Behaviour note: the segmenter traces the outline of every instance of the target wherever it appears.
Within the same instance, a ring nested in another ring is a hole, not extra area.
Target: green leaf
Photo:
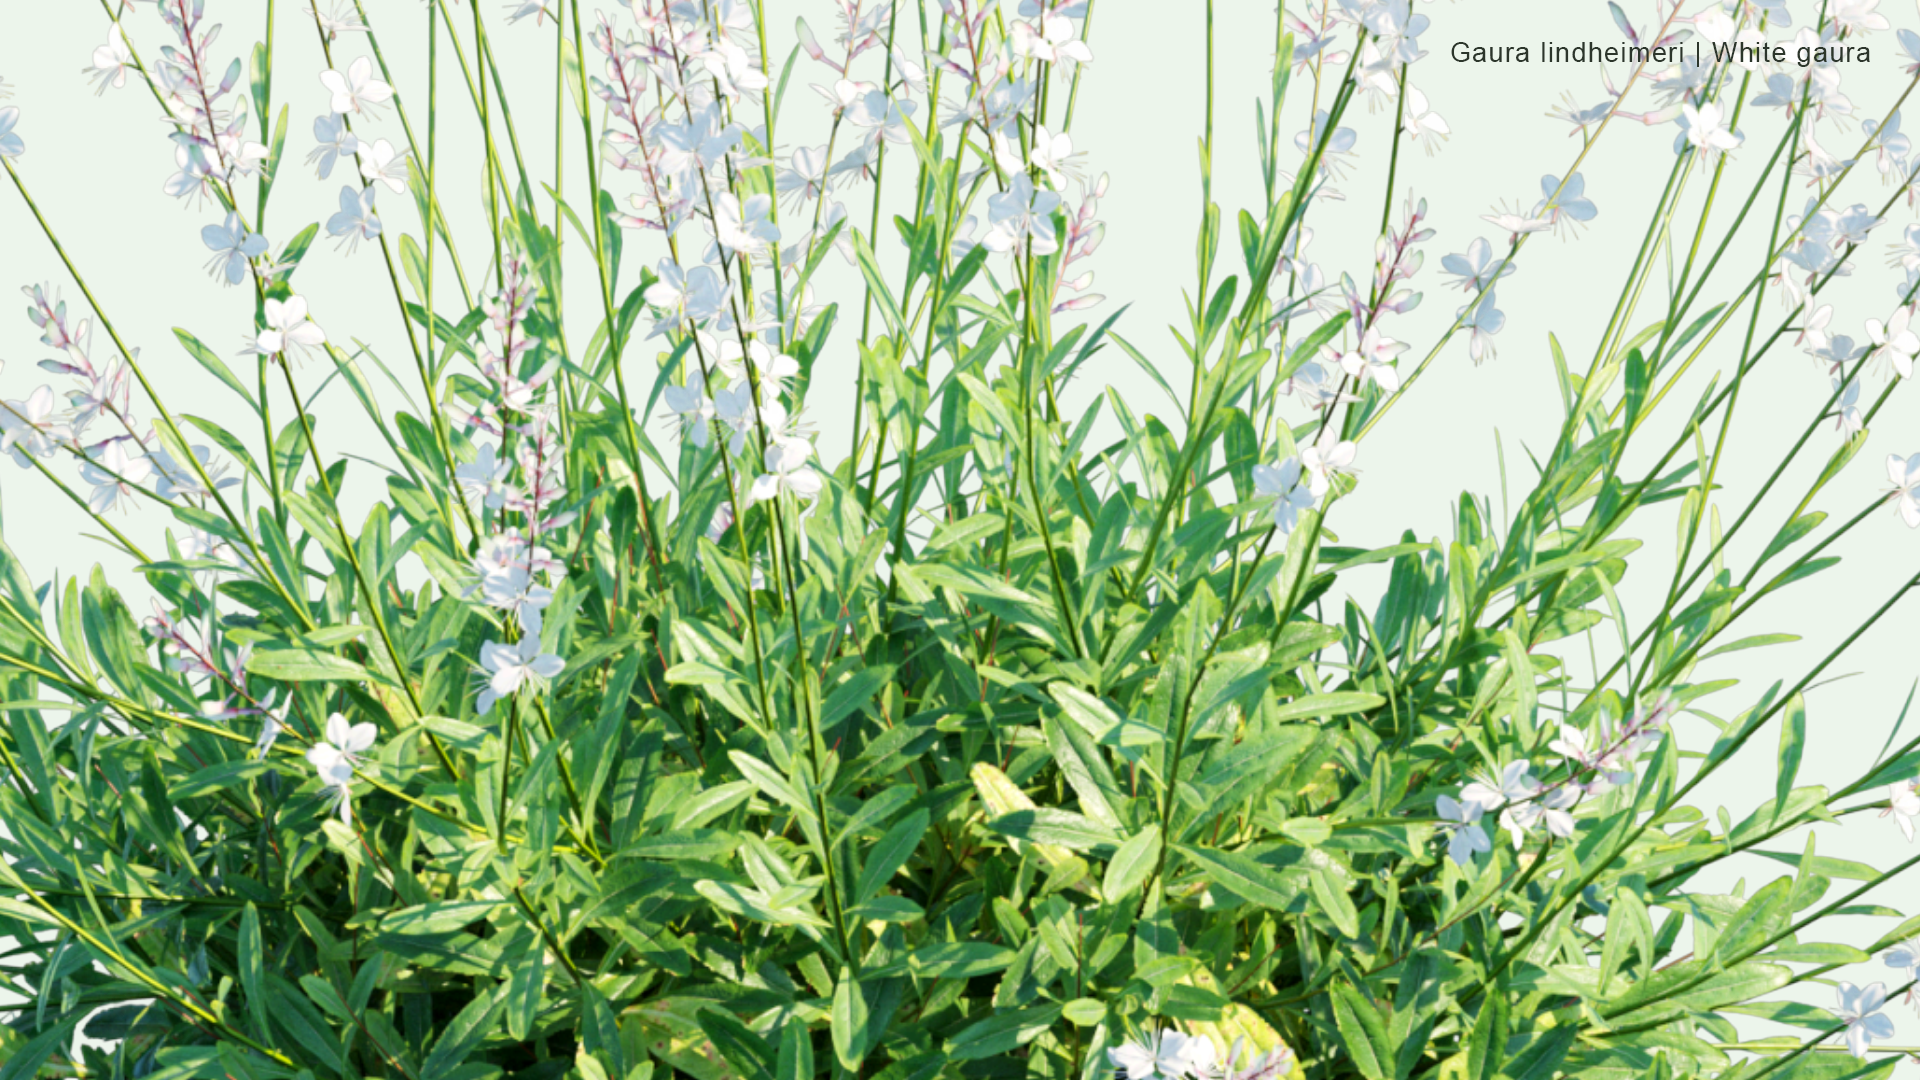
[[[1392,1080],[1382,1051],[1386,1044],[1386,1030],[1377,1010],[1349,983],[1340,981],[1333,983],[1330,999],[1336,1023],[1348,1057],[1368,1080]]]
[[[1786,704],[1782,719],[1775,804],[1776,809],[1786,805],[1804,755],[1807,724],[1806,709],[1803,695],[1795,694]]]
[[[246,387],[215,352],[186,330],[176,327],[173,332],[182,345],[198,363],[241,397],[258,416],[259,405]]]
[[[268,1043],[274,1042],[264,978],[264,950],[258,913],[253,903],[249,902],[243,911],[237,940],[239,979],[242,992],[245,998],[250,1022],[257,1038]]]
[[[837,1060],[848,1071],[857,1073],[863,1061],[871,1035],[868,1025],[870,1017],[864,995],[848,969],[843,968],[834,992],[831,1013],[831,1034]]]
[[[815,1071],[812,1043],[808,1030],[804,1023],[790,1022],[783,1025],[775,1072],[775,1080],[813,1080]]]
[[[330,652],[312,648],[280,648],[258,648],[248,656],[247,669],[250,673],[277,680],[291,682],[319,681],[324,682],[369,682],[377,679],[373,672],[357,663]]]
[[[468,1058],[493,1031],[493,1027],[507,1007],[512,983],[499,982],[474,998],[448,1022],[427,1057],[421,1071],[422,1076],[445,1076]]]
[[[1281,872],[1241,853],[1180,845],[1177,849],[1222,886],[1253,903],[1275,911],[1290,911],[1308,883],[1299,871]]]
[[[1120,839],[1112,829],[1081,815],[1054,808],[1042,807],[1031,810],[1019,810],[993,819],[988,824],[991,829],[1009,837],[1037,844],[1052,845],[1072,850],[1099,851],[1116,847]]]
[[[1386,699],[1378,695],[1354,692],[1337,692],[1306,696],[1279,706],[1269,715],[1276,720],[1288,720],[1306,717],[1329,717],[1370,711],[1386,704]]]
[[[925,807],[915,810],[886,833],[869,853],[856,890],[856,904],[863,904],[874,898],[906,863],[918,847],[929,827],[930,817]]]
[[[1101,890],[1102,897],[1109,903],[1116,903],[1139,888],[1156,865],[1160,855],[1161,833],[1158,824],[1148,824],[1139,832],[1124,842],[1109,862]]]

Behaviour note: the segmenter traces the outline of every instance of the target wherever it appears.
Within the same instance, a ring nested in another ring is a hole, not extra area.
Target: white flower
[[[1905,973],[1909,980],[1920,977],[1920,938],[1910,938],[1889,949],[1883,956],[1883,961],[1888,967]]]
[[[1920,453],[1902,460],[1898,455],[1890,455],[1887,459],[1887,472],[1894,486],[1898,512],[1910,528],[1920,528]]]
[[[330,796],[338,802],[342,824],[351,824],[351,806],[350,789],[359,755],[370,749],[376,739],[376,727],[369,722],[350,725],[342,713],[334,713],[328,718],[323,740],[309,748],[306,757],[315,770],[323,789],[330,789]]]
[[[339,198],[340,210],[328,219],[327,228],[329,235],[341,239],[351,254],[362,239],[370,240],[380,235],[382,230],[380,219],[374,213],[377,189],[369,186],[357,192],[349,186],[342,186]]]
[[[1497,784],[1485,779],[1477,780],[1462,789],[1461,798],[1479,805],[1484,812],[1500,808],[1513,801],[1531,798],[1538,791],[1538,785],[1530,776],[1530,763],[1524,759],[1511,762],[1505,767]]]
[[[1216,1051],[1211,1041],[1205,1037],[1186,1035],[1176,1030],[1157,1031],[1149,1029],[1139,1041],[1130,1040],[1108,1051],[1109,1061],[1125,1080],[1199,1080],[1212,1072]]]
[[[496,446],[491,443],[480,443],[475,462],[456,466],[455,479],[467,498],[481,501],[486,508],[498,509],[504,504],[510,485],[506,482],[513,466],[512,460],[499,458]]]
[[[1354,349],[1341,355],[1339,359],[1341,365],[1348,375],[1360,381],[1370,378],[1388,392],[1397,391],[1402,383],[1393,364],[1394,358],[1407,349],[1407,345],[1386,337],[1377,326],[1369,326]]]
[[[1438,142],[1445,140],[1450,133],[1450,128],[1442,116],[1428,109],[1428,101],[1422,92],[1410,84],[1405,86],[1405,129],[1409,137],[1425,148],[1428,155],[1436,152]]]
[[[1009,44],[1015,56],[1036,59],[1052,64],[1092,63],[1093,55],[1088,46],[1075,38],[1075,29],[1071,21],[1062,15],[1054,14],[1040,17],[1038,26],[1024,21],[1016,21],[1008,28]]]
[[[496,701],[514,694],[524,685],[540,686],[564,670],[564,661],[555,654],[542,653],[537,635],[527,633],[516,644],[484,643],[481,650],[482,672],[488,676],[486,688],[482,690],[476,708],[481,715],[489,712]]]
[[[1863,988],[1846,981],[1837,984],[1838,1014],[1847,1021],[1845,1038],[1849,1049],[1857,1058],[1864,1058],[1874,1039],[1885,1040],[1894,1036],[1894,1026],[1891,1018],[1879,1013],[1886,1000],[1886,986],[1878,981]]]
[[[1542,802],[1540,816],[1551,834],[1563,838],[1570,838],[1575,830],[1575,823],[1570,811],[1581,800],[1582,788],[1569,783],[1565,784],[1549,793]]]
[[[1067,177],[1079,175],[1079,164],[1076,159],[1082,156],[1074,151],[1071,136],[1064,131],[1052,133],[1043,125],[1035,125],[1029,162],[1032,166],[1042,171],[1055,189],[1064,188]]]
[[[1832,389],[1840,395],[1836,405],[1836,427],[1843,433],[1843,437],[1850,437],[1862,429],[1864,421],[1859,402],[1861,387],[1858,379],[1848,380],[1843,387],[1841,378],[1836,376],[1831,379]]]
[[[327,340],[323,329],[309,318],[307,301],[299,295],[293,295],[284,301],[269,299],[264,302],[265,327],[256,338],[256,351],[264,355],[276,355],[284,353],[289,346],[304,350],[322,344]]]
[[[1302,465],[1298,457],[1289,457],[1276,467],[1258,463],[1253,467],[1252,476],[1257,497],[1277,499],[1271,513],[1274,527],[1282,537],[1288,536],[1297,524],[1300,512],[1312,508],[1316,500],[1310,490],[1301,485]]]
[[[309,156],[308,163],[316,163],[319,177],[324,180],[329,177],[337,159],[342,156],[351,157],[358,153],[360,146],[358,139],[348,128],[344,117],[335,113],[315,118],[313,129],[318,146]]]
[[[12,132],[21,113],[18,107],[0,108],[0,158],[17,158],[24,153],[24,144],[20,136]]]
[[[150,479],[153,473],[152,461],[142,452],[130,456],[125,446],[126,437],[110,439],[92,452],[90,461],[81,467],[82,479],[96,489],[89,495],[88,504],[97,514],[114,507],[123,498],[131,499],[140,485]]]
[[[667,334],[688,324],[703,322],[718,316],[728,300],[726,286],[710,266],[697,266],[686,272],[671,260],[662,259],[658,265],[658,280],[648,287],[644,295],[644,302],[662,311],[662,318],[655,323],[649,337]]]
[[[1479,822],[1485,809],[1472,798],[1463,803],[1443,794],[1436,801],[1437,810],[1451,832],[1448,855],[1458,865],[1470,865],[1475,854],[1491,851],[1491,844]]]
[[[405,150],[397,150],[388,140],[380,139],[369,145],[363,143],[358,146],[358,157],[361,174],[368,183],[380,182],[396,194],[403,194],[407,191],[408,177],[405,160],[409,152]]]
[[[1317,442],[1303,449],[1300,454],[1301,465],[1309,477],[1310,491],[1316,500],[1325,496],[1332,486],[1332,477],[1338,473],[1352,473],[1351,465],[1357,455],[1353,442],[1341,440],[1337,428],[1332,423],[1323,425]]]
[[[372,61],[365,56],[353,61],[345,74],[331,69],[320,72],[319,79],[331,96],[331,108],[334,113],[363,112],[381,105],[391,98],[394,92],[390,85],[372,77]]]
[[[1910,843],[1915,839],[1914,819],[1920,815],[1920,794],[1916,794],[1912,781],[1904,781],[1890,784],[1887,790],[1889,807],[1882,815],[1892,814],[1905,837]]]
[[[269,245],[264,237],[249,232],[242,223],[239,214],[229,212],[221,225],[204,226],[201,233],[204,244],[215,253],[207,268],[216,277],[224,276],[229,285],[236,285],[246,279],[250,262],[265,253]]]
[[[828,164],[827,149],[824,145],[819,147],[801,147],[794,150],[789,158],[789,166],[778,171],[776,178],[776,189],[781,198],[792,196],[796,211],[809,200],[820,197],[826,189],[826,176]]]
[[[0,411],[0,453],[10,453],[21,468],[32,468],[31,455],[43,458],[51,457],[60,445],[72,440],[73,434],[69,425],[54,417],[55,395],[51,387],[42,385],[24,400],[8,400]]]
[[[751,489],[749,501],[755,503],[773,499],[784,492],[803,500],[813,500],[823,487],[822,478],[807,465],[812,453],[812,445],[800,439],[773,439],[767,449],[764,460],[768,471],[755,479]]]
[[[1885,325],[1874,319],[1866,320],[1866,330],[1876,353],[1884,350],[1890,353],[1893,366],[1902,378],[1910,378],[1913,374],[1915,354],[1920,354],[1920,335],[1909,327],[1914,312],[1911,306],[1902,306],[1895,311]]]
[[[763,194],[751,196],[743,202],[737,195],[726,193],[717,197],[713,220],[716,243],[737,255],[751,259],[761,254],[770,243],[777,243],[780,237],[779,227],[768,218],[772,208],[772,197]]]
[[[989,250],[999,253],[1015,250],[1023,238],[1031,237],[1031,254],[1046,255],[1059,250],[1052,214],[1061,202],[1059,194],[1049,191],[1037,191],[1029,177],[1022,174],[1013,178],[1005,192],[988,198],[990,229],[983,242]]]
[[[717,356],[717,366],[731,380],[739,381],[747,378],[747,366],[751,366],[753,377],[764,393],[775,387],[784,387],[787,382],[798,375],[800,368],[797,360],[784,354],[777,354],[759,338],[749,338],[744,351],[746,363],[742,363],[743,349],[737,339],[730,338],[720,343]]]
[[[1481,297],[1478,303],[1457,312],[1462,328],[1470,330],[1469,347],[1470,356],[1476,364],[1494,357],[1495,353],[1492,338],[1504,328],[1505,314],[1497,308],[1495,290],[1489,288]]]
[[[716,416],[713,400],[706,393],[704,378],[697,370],[688,373],[687,386],[668,385],[664,388],[663,395],[667,408],[674,414],[683,437],[691,438],[696,446],[704,447],[709,445],[711,437],[710,425]]]
[[[1848,37],[1857,37],[1866,32],[1885,30],[1891,26],[1886,17],[1874,11],[1880,0],[1832,0],[1832,7],[1828,14],[1833,26]]]
[[[507,21],[513,23],[531,15],[536,18],[536,26],[542,25],[544,17],[556,17],[547,7],[553,0],[526,0],[516,4],[510,3]]]
[[[1723,107],[1717,103],[1709,102],[1697,107],[1691,104],[1683,104],[1681,108],[1682,122],[1686,141],[1710,156],[1736,148],[1742,143],[1743,137],[1732,132],[1721,126],[1724,112]]]
[[[1445,255],[1441,261],[1442,271],[1459,277],[1458,286],[1470,292],[1479,292],[1497,279],[1512,274],[1518,267],[1513,261],[1495,258],[1490,244],[1483,238],[1477,238],[1469,244],[1466,253]]]
[[[106,43],[92,51],[92,65],[84,71],[98,81],[97,94],[102,94],[110,86],[117,89],[125,86],[128,70],[133,59],[121,28],[117,22],[110,26]]]

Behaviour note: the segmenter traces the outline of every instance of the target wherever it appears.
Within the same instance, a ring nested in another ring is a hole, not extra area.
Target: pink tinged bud
[[[818,62],[826,62],[824,50],[820,47],[803,17],[796,20],[796,31],[800,45],[812,59]]]

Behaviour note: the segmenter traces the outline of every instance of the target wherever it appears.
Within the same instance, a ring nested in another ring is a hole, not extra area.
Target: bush
[[[1896,487],[1836,527],[1810,505],[1868,438],[1855,379],[1874,355],[1911,374],[1913,278],[1870,352],[1828,332],[1811,304],[1879,217],[1832,201],[1854,167],[1814,155],[1822,82],[1789,69],[1786,122],[1761,185],[1813,169],[1816,204],[1767,233],[1767,263],[1711,307],[1699,297],[1728,245],[1769,216],[1738,217],[1641,310],[1664,230],[1686,235],[1678,189],[1771,137],[1731,131],[1728,109],[1774,87],[1722,63],[1667,94],[1683,130],[1652,224],[1585,372],[1554,347],[1560,432],[1511,512],[1463,493],[1450,539],[1342,545],[1329,520],[1356,488],[1356,448],[1459,331],[1479,361],[1504,323],[1493,290],[1533,232],[1595,216],[1576,172],[1446,264],[1471,298],[1424,360],[1390,337],[1432,234],[1424,201],[1394,195],[1398,144],[1447,131],[1406,77],[1427,20],[1395,1],[1343,5],[1283,33],[1260,147],[1264,203],[1202,227],[1184,365],[1126,342],[1077,274],[1102,235],[1065,123],[1090,62],[1085,4],[920,4],[933,62],[904,47],[914,6],[857,5],[830,50],[800,27],[806,63],[886,81],[831,86],[839,188],[907,173],[918,210],[895,221],[904,253],[826,204],[831,149],[770,153],[774,107],[788,87],[751,3],[635,4],[586,24],[575,0],[512,11],[559,22],[557,74],[593,164],[549,188],[529,181],[481,14],[428,5],[430,79],[451,50],[486,121],[484,274],[452,258],[433,132],[375,115],[394,93],[361,5],[314,14],[331,65],[315,163],[350,173],[326,231],[383,259],[426,408],[395,408],[294,287],[319,225],[277,249],[252,231],[287,149],[273,116],[271,35],[228,69],[199,1],[165,0],[128,30],[169,41],[144,67],[118,30],[94,60],[102,86],[145,83],[173,117],[181,197],[206,199],[215,274],[255,292],[252,386],[188,329],[177,340],[261,425],[247,436],[172,409],[66,248],[55,248],[88,313],[32,288],[30,314],[79,390],[6,403],[4,449],[90,512],[140,577],[35,584],[16,557],[0,558],[1,915],[18,1003],[0,1075],[586,1080],[1036,1077],[1200,1080],[1888,1075],[1886,985],[1839,983],[1837,1010],[1781,998],[1886,948],[1897,995],[1920,969],[1911,920],[1862,898],[1894,872],[1818,854],[1809,825],[1884,807],[1911,838],[1920,738],[1888,745],[1844,788],[1801,785],[1809,688],[1915,579],[1821,659],[1717,718],[1710,657],[1788,639],[1728,634],[1754,604],[1833,565],[1827,549],[1889,503],[1920,524],[1920,458],[1888,460]],[[1763,489],[1723,528],[1723,444],[1744,380],[1793,331],[1843,371]],[[1300,240],[1363,92],[1400,110],[1371,280],[1328,282]],[[1839,415],[1841,443],[1751,566],[1730,563],[1728,546],[1826,419]],[[827,352],[858,356],[853,454],[829,472],[798,418]],[[1130,355],[1179,406],[1171,427],[1110,392],[1077,416],[1059,406],[1066,379]],[[384,437],[385,473],[324,444],[302,394],[340,378]],[[1777,721],[1775,796],[1742,819],[1706,817],[1693,797],[1709,777],[1753,764]],[[1700,875],[1750,852],[1790,869],[1749,891],[1707,892]],[[1287,162],[1277,136],[1291,80],[1310,76],[1321,111]],[[145,499],[172,517],[164,548],[144,549],[113,511]],[[1672,568],[1627,532],[1663,503],[1680,530]],[[1728,367],[1694,404],[1668,393],[1713,342]],[[0,160],[28,206],[36,176],[9,108]],[[1816,937],[1831,918],[1892,919],[1869,950]],[[823,306],[812,276],[837,251],[859,269],[856,289]],[[1896,122],[1879,121],[1861,149],[1912,181]],[[1706,37],[1774,20],[1776,4],[1693,18]],[[1632,567],[1666,585],[1631,623],[1617,591]],[[1791,314],[1769,333],[1757,302],[1777,261]],[[561,311],[566,269],[590,276],[597,308]],[[1858,36],[1877,18],[1854,4],[1821,25]],[[1598,658],[1589,682],[1560,659],[1577,648]],[[1597,141],[1625,98],[1583,120]],[[350,489],[374,499],[357,524],[342,509]],[[1386,573],[1370,604],[1353,571]],[[1795,1033],[1742,1041],[1760,1019]],[[121,589],[156,596],[141,620]]]

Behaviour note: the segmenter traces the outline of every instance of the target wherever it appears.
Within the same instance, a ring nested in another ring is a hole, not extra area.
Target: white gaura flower
[[[1721,126],[1724,114],[1723,106],[1709,101],[1697,108],[1691,104],[1684,104],[1680,107],[1685,140],[1710,157],[1738,147],[1743,141],[1743,137]]]
[[[59,446],[72,440],[73,434],[70,425],[55,418],[56,397],[51,387],[42,385],[24,400],[8,400],[0,411],[0,453],[10,453],[21,468],[31,468],[33,463],[29,455],[45,458],[53,456]]]
[[[1881,816],[1893,815],[1905,838],[1910,842],[1914,841],[1915,833],[1914,819],[1920,815],[1920,794],[1916,794],[1913,781],[1901,781],[1889,785],[1887,790],[1888,808]]]
[[[21,113],[18,107],[0,108],[0,158],[18,159],[24,152],[24,143],[20,136],[12,132]]]
[[[1309,477],[1309,489],[1316,500],[1325,496],[1331,488],[1333,475],[1352,472],[1352,465],[1357,453],[1354,443],[1340,439],[1336,426],[1330,423],[1322,426],[1320,434],[1315,443],[1301,450],[1300,459],[1302,467]]]
[[[331,96],[330,105],[334,113],[363,113],[377,108],[393,97],[394,91],[390,85],[372,76],[373,63],[368,57],[362,57],[353,61],[345,73],[330,69],[319,73],[319,79]]]
[[[1920,528],[1920,453],[1904,459],[1898,454],[1887,454],[1887,479],[1893,480],[1893,494],[1901,512],[1901,521],[1905,521],[1908,528]]]
[[[359,21],[356,13],[339,3],[335,3],[330,12],[326,14],[320,13],[318,0],[305,10],[313,16],[330,42],[336,38],[338,34],[354,32],[366,33],[369,29]]]
[[[704,378],[698,371],[689,371],[686,386],[670,385],[664,388],[663,397],[683,438],[690,438],[696,446],[706,447],[711,441],[711,423],[716,417],[714,403],[707,393]]]
[[[467,498],[480,502],[489,509],[498,509],[504,504],[510,486],[507,482],[513,466],[512,460],[500,458],[495,444],[482,442],[478,447],[475,461],[457,466],[455,470],[455,480]]]
[[[827,147],[823,146],[796,148],[789,157],[788,167],[778,170],[776,178],[776,191],[784,202],[791,195],[796,211],[807,202],[820,197],[827,188],[826,179],[828,163]]]
[[[1564,839],[1573,836],[1576,826],[1570,810],[1579,802],[1583,790],[1574,784],[1564,784],[1548,794],[1541,804],[1540,818],[1547,827],[1550,833]]]
[[[481,650],[481,672],[487,676],[487,684],[480,694],[476,707],[478,713],[486,714],[499,699],[513,695],[524,685],[541,686],[564,669],[564,661],[555,654],[541,652],[537,635],[527,634],[515,644],[484,643]]]
[[[1836,428],[1841,431],[1844,437],[1850,437],[1863,428],[1863,415],[1859,403],[1861,388],[1858,379],[1848,380],[1843,387],[1841,377],[1835,376],[1831,380],[1833,390],[1839,395],[1836,405]]]
[[[746,382],[718,392],[714,396],[715,415],[730,431],[729,448],[732,453],[739,454],[743,452],[751,435],[755,434],[758,416],[753,399],[752,389]]]
[[[1016,20],[1008,29],[1009,44],[1015,56],[1040,60],[1053,65],[1088,63],[1093,62],[1093,54],[1084,41],[1076,40],[1073,23],[1061,14],[1042,15],[1037,24]]]
[[[1369,326],[1353,349],[1340,355],[1340,364],[1348,375],[1362,382],[1370,378],[1388,392],[1397,391],[1402,384],[1393,360],[1407,349],[1407,345],[1385,336],[1377,326]]]
[[[1505,314],[1497,308],[1495,292],[1490,287],[1476,304],[1460,309],[1457,315],[1461,320],[1461,328],[1470,330],[1469,349],[1471,358],[1477,364],[1494,357],[1495,351],[1492,338],[1504,328]]]
[[[229,285],[237,285],[246,279],[250,262],[265,253],[269,246],[265,237],[248,232],[237,213],[228,213],[222,224],[204,226],[201,235],[204,243],[215,255],[208,265],[209,272],[216,277],[224,277]]]
[[[1450,128],[1443,117],[1429,109],[1425,95],[1409,83],[1405,88],[1405,113],[1404,122],[1406,133],[1430,155],[1437,151],[1438,145],[1450,135]]]
[[[1006,191],[988,198],[990,229],[983,242],[988,249],[997,253],[1012,251],[1026,238],[1030,238],[1031,253],[1035,255],[1050,254],[1058,250],[1057,236],[1052,214],[1060,204],[1060,196],[1053,191],[1036,190],[1030,178],[1022,173],[1011,180]]]
[[[322,179],[328,179],[338,157],[354,157],[361,147],[358,139],[348,128],[344,117],[336,113],[315,118],[313,130],[318,147],[310,153],[308,161],[317,165],[318,176]]]
[[[1902,379],[1909,378],[1913,375],[1915,354],[1920,354],[1920,335],[1910,328],[1913,312],[1912,306],[1902,306],[1895,311],[1885,325],[1875,319],[1866,320],[1866,330],[1877,354],[1883,351],[1890,355],[1894,367]]]
[[[726,303],[727,289],[719,275],[710,267],[704,265],[685,271],[669,259],[662,259],[658,265],[658,278],[644,293],[645,302],[662,312],[662,316],[654,325],[648,337],[659,336],[681,328],[688,323],[704,322],[719,315]]]
[[[388,140],[380,139],[369,145],[363,143],[358,146],[358,159],[361,175],[368,183],[379,182],[397,195],[407,192],[408,176],[405,160],[409,151],[396,149]]]
[[[722,247],[742,257],[752,259],[763,253],[769,244],[777,243],[780,237],[780,229],[769,217],[772,207],[772,197],[763,194],[751,196],[743,202],[737,195],[726,193],[716,199],[713,222],[716,242]]]
[[[372,747],[376,737],[376,727],[370,722],[350,724],[342,713],[334,713],[328,718],[323,739],[309,748],[306,758],[315,770],[321,785],[338,804],[342,824],[351,824],[351,785],[359,756]]]
[[[1190,1036],[1173,1029],[1162,1031],[1148,1029],[1140,1040],[1130,1040],[1108,1051],[1109,1062],[1115,1067],[1119,1080],[1200,1080],[1212,1073],[1217,1051],[1210,1040],[1200,1036]]]
[[[1505,766],[1498,781],[1483,778],[1466,785],[1461,792],[1462,800],[1478,804],[1484,812],[1500,808],[1513,801],[1531,798],[1538,790],[1538,784],[1530,776],[1530,763],[1524,759],[1511,762]]]
[[[751,366],[754,381],[758,382],[764,394],[776,387],[782,388],[800,372],[798,361],[788,355],[775,353],[772,348],[758,338],[749,338],[744,350],[737,339],[730,338],[720,343],[717,355],[717,366],[731,380],[738,381],[747,379],[747,368]]]
[[[146,483],[153,475],[153,464],[144,452],[130,455],[124,444],[129,440],[124,437],[110,440],[93,450],[90,461],[81,467],[82,479],[95,488],[88,498],[89,507],[97,513],[103,513],[117,505],[123,498],[130,501],[137,492],[137,486]]]
[[[264,315],[266,326],[258,335],[255,345],[256,351],[263,355],[283,355],[290,347],[303,350],[321,345],[327,340],[323,329],[309,318],[307,301],[299,295],[293,295],[284,301],[270,299],[264,302]]]
[[[767,448],[764,459],[767,471],[755,479],[750,492],[749,502],[755,503],[770,500],[784,493],[807,502],[817,497],[823,486],[820,476],[807,465],[813,451],[811,445],[801,439],[774,439]]]
[[[509,3],[507,21],[511,24],[531,15],[536,18],[536,26],[542,25],[545,17],[556,17],[549,9],[550,0],[526,0],[518,3]]]
[[[1316,501],[1309,489],[1301,484],[1303,470],[1298,457],[1289,457],[1277,467],[1259,463],[1253,467],[1252,477],[1257,497],[1275,499],[1271,514],[1273,525],[1281,537],[1288,536],[1297,524],[1301,511],[1311,509]]]
[[[96,94],[102,94],[110,86],[116,89],[124,87],[132,60],[131,51],[117,22],[110,26],[105,44],[95,49],[92,55],[92,65],[83,72],[96,80],[98,84]]]
[[[1491,245],[1483,238],[1476,238],[1469,245],[1465,253],[1450,254],[1443,257],[1441,263],[1443,272],[1454,275],[1459,279],[1456,284],[1464,290],[1477,293],[1495,281],[1514,273],[1518,266],[1511,260],[1495,257]]]
[[[1846,1021],[1845,1038],[1849,1049],[1856,1058],[1864,1058],[1873,1041],[1891,1039],[1895,1033],[1892,1019],[1880,1012],[1885,1003],[1887,995],[1884,983],[1877,982],[1861,988],[1849,982],[1841,981],[1837,986],[1838,1014]]]
[[[1055,189],[1064,189],[1067,178],[1080,176],[1080,158],[1085,155],[1074,151],[1071,135],[1064,131],[1051,134],[1045,125],[1035,125],[1029,163],[1043,173]]]
[[[1886,17],[1874,11],[1880,0],[1833,0],[1828,15],[1833,26],[1851,39],[1868,32],[1886,30],[1891,26]]]
[[[340,210],[328,219],[327,228],[329,235],[341,239],[350,253],[354,252],[361,240],[370,240],[380,235],[382,230],[381,222],[374,210],[377,189],[370,186],[357,192],[349,186],[342,186],[339,198]]]
[[[1896,945],[1883,954],[1883,961],[1887,967],[1903,974],[1909,981],[1920,978],[1920,938],[1910,938]],[[1909,989],[1906,1000],[1912,1001],[1915,993]]]
[[[1463,803],[1443,794],[1436,801],[1436,808],[1446,827],[1451,831],[1448,850],[1449,858],[1458,865],[1469,865],[1475,854],[1491,851],[1491,844],[1479,822],[1485,810],[1477,801],[1469,799]]]

